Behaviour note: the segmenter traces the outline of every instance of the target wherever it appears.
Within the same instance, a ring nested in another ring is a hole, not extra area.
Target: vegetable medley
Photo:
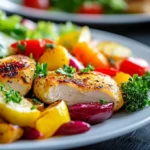
[[[114,14],[133,13],[149,13],[150,11],[150,6],[149,8],[150,2],[149,0],[63,0],[63,2],[62,4],[62,0],[32,0],[32,2],[28,0],[23,0],[22,3],[24,6],[33,8],[46,10],[57,11],[62,11],[71,13],[84,14],[98,15],[107,14]]]
[[[16,15],[7,17],[4,12],[0,12],[0,99],[0,143],[8,143],[16,141],[20,139],[32,140],[49,138],[53,136],[72,135],[86,132],[90,130],[91,125],[103,122],[111,117],[115,111],[123,109],[127,112],[134,112],[150,105],[150,101],[148,97],[148,89],[150,86],[150,75],[148,62],[144,59],[133,57],[130,49],[118,43],[107,41],[96,41],[96,39],[92,39],[90,29],[86,27],[79,28],[70,22],[62,24],[57,27],[54,23],[41,21],[36,24],[30,20],[26,20]]]

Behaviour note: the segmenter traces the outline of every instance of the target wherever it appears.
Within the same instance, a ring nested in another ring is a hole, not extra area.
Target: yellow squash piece
[[[11,101],[7,103],[6,104],[5,98],[2,92],[0,92],[0,116],[6,120],[7,121],[13,124],[14,124],[24,127],[28,126],[30,127],[34,127],[34,124],[36,120],[37,120],[40,115],[40,111],[39,111],[36,109],[32,109],[33,107],[32,103],[29,102],[29,101],[22,97],[22,101],[19,103],[15,103],[12,101]]]
[[[68,65],[69,63],[69,56],[67,51],[66,48],[62,47],[64,46],[59,46],[59,45],[54,48],[52,49],[47,49],[44,53],[39,59],[39,62],[42,63],[47,63],[48,65],[48,69],[51,71],[55,70],[59,68],[63,67],[64,64]]]
[[[82,42],[90,42],[91,40],[91,33],[89,28],[85,26],[86,27],[84,27],[77,31],[73,32],[60,36],[57,42],[57,44],[62,45],[70,52],[72,52],[73,49],[76,44]]]
[[[128,82],[128,81],[131,76],[128,74],[121,72],[119,72],[114,76],[113,80],[114,79],[120,88],[121,84],[121,83]]]
[[[97,45],[97,49],[102,53],[108,58],[111,58],[115,60],[115,61],[122,60],[130,56],[131,54],[131,50],[128,48],[121,45],[117,43],[111,42],[101,42]]]
[[[58,100],[60,101],[57,101],[44,110],[41,114],[40,118],[37,120],[36,125],[36,129],[43,134],[44,138],[47,138],[52,136],[62,124],[63,124],[70,121],[70,117],[69,114],[68,109],[64,101],[62,100]]]
[[[23,130],[18,126],[17,125],[13,125],[5,123],[0,123],[0,143],[3,144],[10,143],[15,141],[21,138],[22,134],[23,134]]]

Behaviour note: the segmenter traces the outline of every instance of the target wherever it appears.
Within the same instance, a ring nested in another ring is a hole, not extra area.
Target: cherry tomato
[[[137,74],[142,76],[143,75],[149,70],[149,65],[147,61],[143,59],[137,58],[130,58],[126,59],[120,64],[119,69],[120,71],[130,74],[132,76],[133,74]]]
[[[103,6],[97,3],[85,3],[80,7],[79,12],[79,13],[86,14],[103,14]]]
[[[11,45],[10,47],[14,49],[14,52],[15,50],[17,54],[22,54],[27,56],[31,56],[35,59],[39,59],[40,56],[44,53],[47,48],[53,48],[54,46],[54,42],[52,40],[46,39],[42,39],[40,40],[23,40],[16,42],[12,44]]]
[[[49,0],[23,0],[23,5],[27,6],[28,7],[40,9],[48,9],[49,7]]]
[[[95,69],[95,71],[100,72],[104,74],[108,75],[112,77],[114,77],[118,71],[119,70],[117,70],[113,68],[99,68]]]

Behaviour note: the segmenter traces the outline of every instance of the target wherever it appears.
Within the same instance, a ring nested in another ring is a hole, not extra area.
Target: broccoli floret
[[[144,78],[137,75],[134,75],[133,78],[129,78],[129,81],[125,83],[123,83],[121,84],[121,88],[123,96],[124,102],[125,102],[124,106],[126,111],[131,112],[132,112],[136,111],[145,107],[145,106],[150,104],[150,102],[148,98],[148,81],[143,79]]]
[[[150,87],[150,72],[147,72],[142,76],[143,80],[147,81],[149,89]]]

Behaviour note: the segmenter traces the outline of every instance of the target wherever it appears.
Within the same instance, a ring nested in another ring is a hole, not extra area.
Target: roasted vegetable
[[[3,85],[1,82],[0,87],[0,116],[1,116],[7,121],[13,124],[14,124],[25,127],[26,126],[33,127],[35,122],[40,115],[40,112],[36,109],[37,108],[33,109],[33,105],[29,101],[22,97],[21,96],[19,93],[13,90],[10,87]]]
[[[69,62],[69,66],[71,66],[77,69],[76,70],[76,71],[80,71],[79,70],[84,68],[84,67],[75,57],[70,54],[69,55],[69,60],[70,58]]]
[[[31,1],[27,0],[23,0],[22,3],[27,7],[29,7],[39,9],[43,9],[44,10],[49,8],[49,2],[51,1],[47,0],[41,1],[37,0],[33,0]]]
[[[90,130],[90,125],[87,123],[79,121],[71,121],[66,123],[65,123],[58,129],[54,135],[69,135],[80,134],[86,132]]]
[[[22,130],[19,126],[6,123],[0,123],[0,144],[4,144],[9,143],[16,141],[21,138],[21,137],[23,133],[23,128]]]
[[[150,72],[147,72],[142,76],[143,80],[146,80],[148,84],[149,88],[150,86]]]
[[[100,52],[98,52],[94,49],[89,46],[88,43],[84,42],[80,43],[78,43],[74,48],[72,52],[75,57],[80,61],[82,62],[84,66],[87,66],[89,63],[95,67],[95,68],[108,67],[109,65],[107,58]]]
[[[51,40],[45,39],[41,39],[39,40],[23,40],[16,42],[12,44],[11,44],[10,48],[14,50],[15,53],[24,55],[29,57],[33,57],[32,58],[37,60],[38,59],[39,59],[42,54],[49,48],[54,47],[54,42]]]
[[[72,120],[78,120],[87,122],[91,124],[96,124],[104,121],[112,116],[113,112],[113,102],[110,102],[106,101],[108,102],[103,103],[105,102],[99,102],[83,103],[75,104],[69,107],[69,109],[70,115]]]
[[[39,62],[42,63],[47,63],[48,65],[48,70],[55,70],[61,67],[63,67],[63,65],[68,65],[69,63],[69,56],[67,50],[62,46],[57,46],[54,48],[50,48],[45,51],[43,55],[39,58]]]
[[[131,50],[128,48],[121,45],[117,43],[111,42],[101,42],[97,45],[97,49],[102,53],[108,58],[110,59],[111,58],[115,60],[115,61],[122,60],[129,57],[131,54]]]
[[[57,40],[57,44],[62,45],[70,52],[72,52],[73,49],[77,43],[84,42],[90,42],[91,38],[91,33],[88,27],[84,26],[86,27],[81,28],[81,29],[76,31],[70,32],[59,37],[58,42]]]
[[[88,1],[86,2],[80,6],[79,11],[79,13],[84,14],[103,14],[104,13],[104,9],[102,5],[96,2],[92,2]]]
[[[23,139],[29,140],[42,139],[43,137],[43,136],[39,131],[34,128],[29,127],[25,127],[24,130]]]
[[[130,74],[131,76],[135,74],[137,74],[141,76],[142,75],[144,75],[148,70],[149,72],[149,65],[147,61],[143,59],[138,58],[134,58],[132,57],[127,59],[126,59],[120,64],[119,69],[120,71]]]
[[[96,69],[95,70],[95,71],[100,72],[102,73],[110,76],[113,77],[117,74],[118,70],[117,70],[113,68],[98,68]]]
[[[39,118],[36,122],[36,128],[43,136],[45,138],[51,137],[61,125],[65,123],[70,121],[70,117],[69,114],[68,109],[64,101],[60,100],[52,104],[48,107],[42,112],[40,117]]]
[[[150,101],[148,97],[148,85],[147,81],[142,79],[143,78],[137,75],[134,75],[133,78],[129,78],[128,82],[122,83],[121,86],[123,98],[124,100],[124,104],[125,110],[129,112],[133,112],[144,108],[145,106],[150,104]]]
[[[120,88],[121,84],[122,83],[128,82],[128,81],[131,76],[129,74],[121,72],[120,72],[116,73],[116,74],[113,78],[117,83]]]

